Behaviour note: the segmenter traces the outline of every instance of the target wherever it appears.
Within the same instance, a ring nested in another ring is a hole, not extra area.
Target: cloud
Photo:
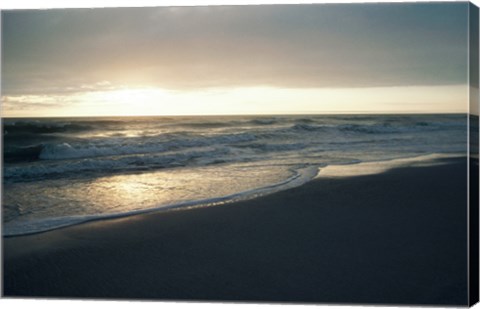
[[[466,27],[467,3],[430,3],[426,4],[352,4],[234,6],[158,8],[82,9],[3,12],[3,66],[2,87],[5,94],[55,94],[81,91],[82,85],[87,85],[90,90],[119,87],[119,85],[160,87],[166,89],[185,89],[262,86],[293,88],[363,87],[466,84],[467,31]]]
[[[22,95],[18,96],[2,96],[1,99],[2,103],[1,108],[2,112],[2,116],[19,115],[26,113],[30,115],[36,111],[43,110],[54,110],[63,107],[69,103],[64,100],[59,100],[58,97],[53,97],[45,95]]]

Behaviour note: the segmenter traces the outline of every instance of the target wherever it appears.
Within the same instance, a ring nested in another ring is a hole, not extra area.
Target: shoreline
[[[32,235],[3,238],[4,258],[4,297],[185,300],[326,303],[467,305],[466,214],[466,158],[438,158],[439,165],[404,166],[390,169],[382,173],[351,177],[319,177],[301,186],[254,199],[225,204],[220,207],[195,208],[179,211],[156,212],[110,220],[101,220]]]
[[[219,206],[236,202],[249,200],[272,194],[300,186],[314,179],[318,174],[319,168],[311,166],[296,170],[297,174],[290,177],[280,182],[247,191],[239,192],[223,196],[197,200],[187,201],[150,208],[134,210],[128,212],[99,214],[95,215],[85,215],[84,218],[57,226],[49,227],[42,230],[5,234],[1,235],[5,238],[33,235],[47,232],[82,224],[86,224],[90,222],[106,220],[113,220],[121,218],[151,213],[162,212],[186,210],[194,208],[202,208]],[[62,217],[42,219],[35,222],[52,221],[80,217],[82,216],[72,216],[70,217]]]
[[[382,173],[391,169],[400,167],[409,164],[418,164],[422,162],[461,157],[459,153],[435,153],[410,157],[405,157],[375,161],[369,161],[341,164],[335,164],[318,167],[311,166],[302,168],[297,170],[297,174],[283,181],[266,186],[247,191],[234,193],[229,195],[198,200],[187,201],[144,209],[140,209],[127,212],[96,214],[81,216],[75,216],[48,218],[37,220],[34,222],[57,221],[64,221],[54,226],[50,226],[39,230],[20,232],[22,231],[5,233],[4,228],[4,224],[2,221],[2,237],[7,238],[25,236],[38,234],[96,221],[109,220],[113,220],[126,217],[159,212],[177,211],[186,210],[193,208],[199,208],[214,207],[237,202],[250,200],[273,194],[303,185],[318,178],[327,177],[348,177]],[[316,169],[314,173],[311,168]],[[69,222],[64,222],[69,219]]]

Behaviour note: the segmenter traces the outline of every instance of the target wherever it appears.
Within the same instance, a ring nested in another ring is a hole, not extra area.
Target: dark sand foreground
[[[31,236],[4,238],[4,295],[36,297],[224,300],[239,301],[428,304],[467,304],[467,192],[466,159],[445,159],[446,165],[398,168],[376,175],[318,179],[300,187],[252,200],[215,207],[141,215],[120,219],[93,222]]]

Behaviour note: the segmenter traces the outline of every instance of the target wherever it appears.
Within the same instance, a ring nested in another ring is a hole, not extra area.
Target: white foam
[[[246,200],[297,187],[315,178],[318,172],[318,166],[310,166],[301,168],[295,171],[294,175],[283,181],[263,187],[223,196],[205,199],[188,201],[169,205],[160,205],[156,207],[120,213],[93,215],[63,217],[43,219],[34,221],[20,221],[8,222],[3,225],[3,236],[14,236],[25,235],[48,231],[95,220],[110,219],[148,213],[156,211],[163,211],[175,209],[186,209],[215,206],[237,201]]]
[[[432,154],[421,156],[395,159],[382,161],[364,162],[358,164],[336,165],[329,165],[323,168],[321,168],[316,178],[335,178],[370,175],[382,173],[394,168],[403,167],[407,166],[412,167],[429,166],[446,164],[438,159],[458,157],[458,154]]]
[[[181,152],[171,152],[138,156],[134,155],[113,158],[109,157],[101,158],[84,158],[81,160],[72,161],[67,164],[60,162],[53,161],[48,163],[39,164],[35,163],[27,165],[19,165],[5,166],[3,175],[5,179],[15,181],[25,179],[40,178],[52,175],[71,173],[77,173],[91,171],[122,171],[135,170],[147,166],[156,168],[161,167],[165,168],[178,166],[183,164],[194,158],[204,158],[204,165],[224,155],[230,151],[226,148],[219,147],[215,148],[211,147],[204,147]],[[69,146],[64,146],[63,154],[69,151]]]
[[[58,160],[122,155],[139,154],[159,153],[174,149],[198,147],[213,145],[235,143],[252,141],[256,139],[255,135],[248,133],[240,133],[238,134],[225,134],[209,136],[186,137],[165,141],[159,140],[157,136],[153,136],[152,139],[145,141],[143,140],[137,141],[131,138],[113,138],[111,137],[94,142],[88,143],[80,143],[72,145],[68,143],[52,144],[45,145],[38,158],[45,160]]]

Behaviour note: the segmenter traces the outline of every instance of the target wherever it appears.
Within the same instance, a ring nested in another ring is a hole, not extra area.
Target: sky
[[[464,112],[468,110],[467,82],[468,50],[467,3],[407,3],[381,4],[325,4],[232,6],[27,10],[2,11],[2,116],[17,117],[135,115],[296,114],[319,113],[427,113]]]

